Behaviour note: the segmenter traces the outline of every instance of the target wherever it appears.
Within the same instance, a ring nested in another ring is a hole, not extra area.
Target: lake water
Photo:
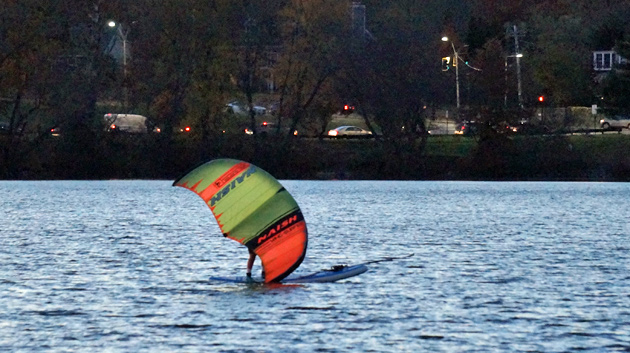
[[[210,284],[206,277],[244,275],[247,252],[239,243],[223,238],[208,208],[191,191],[170,187],[171,181],[65,181],[11,182],[0,182],[0,352],[499,352],[597,352],[630,351],[630,183],[322,181],[283,181],[303,209],[310,235],[307,257],[296,273],[304,274],[342,263],[353,264],[414,253],[414,257],[369,265],[368,273],[337,283],[266,287],[254,285]]]

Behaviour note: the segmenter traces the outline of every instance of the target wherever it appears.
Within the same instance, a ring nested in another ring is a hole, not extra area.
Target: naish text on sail
[[[220,191],[215,194],[212,198],[210,202],[210,206],[214,206],[216,202],[220,201],[224,197],[232,190],[242,183],[245,179],[249,177],[257,171],[256,166],[252,166],[247,169],[244,173],[237,177],[229,183]]]

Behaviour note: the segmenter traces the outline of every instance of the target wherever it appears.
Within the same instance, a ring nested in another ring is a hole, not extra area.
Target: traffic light
[[[544,98],[545,100],[544,95],[543,97],[542,95],[538,97],[538,101],[541,103],[544,102]]]
[[[446,71],[449,70],[450,59],[452,58],[448,57],[443,57],[442,60],[442,71]]]

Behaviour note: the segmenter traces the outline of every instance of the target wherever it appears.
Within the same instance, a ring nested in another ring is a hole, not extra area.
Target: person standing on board
[[[247,272],[246,274],[248,278],[251,278],[251,272],[257,255],[256,255],[254,251],[248,248],[249,254],[249,258],[247,264]],[[263,269],[261,274],[264,281],[265,274],[264,269]]]

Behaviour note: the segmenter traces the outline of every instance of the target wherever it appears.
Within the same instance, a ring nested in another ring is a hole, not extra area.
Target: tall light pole
[[[127,59],[127,55],[128,51],[127,46],[127,36],[129,32],[129,29],[123,32],[122,25],[117,23],[114,21],[110,21],[109,23],[108,21],[108,26],[112,28],[116,28],[118,34],[122,41],[123,49],[123,71],[126,77]]]
[[[128,104],[128,94],[126,86],[127,84],[127,57],[128,53],[127,42],[127,37],[129,29],[123,32],[122,25],[113,21],[109,21],[108,26],[112,28],[116,28],[118,35],[122,41],[123,61],[123,78],[124,100],[124,108],[126,111]]]
[[[520,50],[518,38],[518,30],[516,25],[514,25],[513,28],[514,32],[515,44],[516,62],[517,66],[518,96],[519,108],[523,108],[522,90],[521,83],[521,76],[520,59],[522,56],[522,54],[520,54]]]
[[[459,117],[460,105],[460,97],[459,76],[458,53],[452,41],[449,41],[449,37],[445,36],[440,39],[445,42],[450,42],[451,45],[453,50],[454,55],[453,64],[455,66],[456,70],[456,100],[457,114]]]
[[[518,93],[518,97],[519,107],[521,108],[523,107],[522,98],[522,89],[521,82],[520,67],[520,63],[519,59],[523,57],[523,53],[518,53],[514,55],[509,55],[505,57],[505,89],[504,102],[504,106],[507,107],[507,100],[508,84],[507,86],[508,81],[508,77],[507,73],[508,69],[508,58],[516,58],[517,68]]]

